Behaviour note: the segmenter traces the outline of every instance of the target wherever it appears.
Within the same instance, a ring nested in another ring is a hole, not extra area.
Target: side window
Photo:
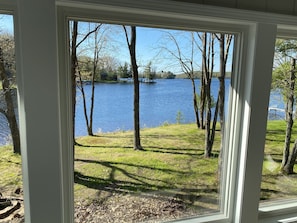
[[[0,221],[8,222],[18,220],[24,218],[24,211],[22,188],[21,153],[20,137],[18,117],[17,92],[17,87],[16,82],[17,74],[15,56],[15,46],[13,26],[13,15],[0,14],[0,19],[0,170],[1,174],[0,181],[0,200],[1,198],[0,207]]]
[[[221,213],[223,196],[221,180],[223,161],[225,119],[228,114],[228,97],[232,71],[233,35],[207,32],[197,32],[78,21],[70,21],[69,26],[70,33],[71,75],[73,85],[74,113],[75,156],[74,163],[74,173],[75,221],[80,222],[103,221],[101,222],[154,221],[160,222]]]
[[[295,199],[297,192],[296,184],[297,180],[295,174],[296,170],[297,144],[296,126],[295,122],[296,116],[296,65],[297,53],[296,49],[297,43],[295,39],[277,39],[276,43],[275,52],[270,101],[269,108],[269,114],[267,126],[265,153],[265,159],[263,165],[261,192],[261,204],[268,204],[272,202]]]

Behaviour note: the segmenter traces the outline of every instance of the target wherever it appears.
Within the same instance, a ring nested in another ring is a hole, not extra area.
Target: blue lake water
[[[176,123],[177,121],[176,117],[178,112],[182,113],[183,118],[182,122],[187,123],[195,121],[193,106],[193,101],[191,81],[183,79],[160,79],[154,84],[140,84],[140,122],[141,128],[158,126],[167,123]],[[100,83],[95,86],[94,129],[93,127],[94,132],[108,132],[120,130],[129,130],[133,129],[133,84],[112,84]],[[85,122],[83,114],[82,99],[79,92],[77,95],[78,106],[76,111],[77,115],[76,120],[76,136],[81,136],[87,134]],[[214,79],[212,89],[215,89],[212,93],[215,99],[217,97],[218,81]],[[90,95],[90,86],[86,85],[86,94]],[[197,92],[199,92],[200,81],[196,81]],[[230,80],[226,80],[227,87],[229,87]]]
[[[190,80],[182,79],[162,79],[153,84],[140,84],[140,122],[141,128],[158,126],[167,123],[177,123],[177,113],[180,111],[183,117],[182,123],[189,123],[195,121],[192,100],[192,88]],[[109,132],[121,130],[129,130],[133,129],[133,84],[117,84],[97,83],[95,89],[94,119],[93,128],[94,133],[103,132]],[[76,122],[75,136],[82,136],[87,134],[86,126],[83,112],[82,99],[81,95],[78,90],[77,97]],[[9,142],[9,131],[7,123],[4,117],[0,115],[0,146]],[[282,96],[275,90],[271,95],[270,100],[270,107],[283,109]],[[212,95],[216,100],[219,83],[217,79],[213,79],[212,84]],[[273,110],[270,114],[270,119],[277,119],[282,118],[283,113],[277,110]],[[230,82],[229,78],[226,81],[226,101],[228,101]],[[85,85],[85,93],[90,96],[91,85]],[[196,80],[197,93],[199,91],[200,81]]]

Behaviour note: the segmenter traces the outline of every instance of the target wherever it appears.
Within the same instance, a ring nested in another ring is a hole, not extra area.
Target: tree
[[[156,75],[156,71],[152,68],[152,62],[150,61],[146,66],[144,70],[144,75],[143,75],[146,80],[151,81],[154,79],[155,79]]]
[[[98,62],[99,63],[98,66],[100,69],[99,76],[98,80],[105,81],[117,81],[118,77],[117,73],[120,62],[115,58],[111,56],[101,56]],[[104,41],[105,40],[100,41],[103,43]]]
[[[89,135],[93,135],[93,118],[94,98],[95,80],[97,68],[99,57],[99,52],[100,50],[98,36],[98,31],[102,24],[95,24],[94,28],[90,30],[83,34],[79,42],[78,41],[78,21],[72,21],[71,52],[71,73],[72,87],[73,121],[73,140],[76,145],[75,135],[75,131],[76,99],[76,88],[78,87],[82,94],[83,99],[84,113],[88,134]],[[79,57],[83,59],[83,63],[78,61],[77,50],[93,33],[94,35],[94,49],[92,61],[88,61],[90,57]],[[91,69],[90,74],[92,87],[90,103],[90,113],[88,117],[87,109],[86,96],[84,90],[84,82],[82,76],[81,68],[79,65],[84,63],[85,62],[87,63],[83,66],[86,72],[89,69]],[[92,64],[92,66],[89,65]]]
[[[93,56],[91,64],[92,64],[92,69],[89,76],[91,77],[91,91],[90,102],[89,115],[88,113],[87,104],[87,100],[86,95],[84,89],[84,82],[82,79],[81,71],[79,66],[77,66],[78,72],[78,88],[81,92],[83,101],[83,108],[85,120],[86,121],[87,131],[89,136],[93,136],[93,114],[94,110],[95,90],[95,82],[97,70],[99,59],[99,53],[101,49],[102,45],[103,44],[100,44],[101,39],[98,32],[101,26],[101,24],[96,24],[95,22],[93,29],[88,31],[84,36],[82,40],[84,41],[88,38],[93,38]],[[77,47],[83,42],[81,42],[75,47]],[[90,36],[93,34],[93,37]]]
[[[204,94],[203,92],[203,97],[205,97],[206,114],[205,127],[205,149],[204,156],[207,158],[211,157],[212,152],[212,148],[214,137],[214,133],[211,129],[211,120],[212,114],[211,110],[212,106],[211,83],[212,78],[213,74],[214,62],[214,34],[204,32],[201,36],[200,34],[200,38],[202,41],[202,75],[201,84],[201,88],[203,88]]]
[[[15,64],[14,51],[14,40],[13,36],[9,35],[2,35],[0,38],[0,79],[2,83],[2,92],[3,92],[6,105],[6,108],[0,110],[1,113],[4,114],[7,119],[11,133],[13,144],[13,149],[14,153],[21,154],[20,137],[19,129],[17,119],[15,111],[13,95],[13,76]]]
[[[217,103],[216,109],[218,109],[219,113],[220,120],[221,134],[221,139],[220,151],[222,151],[223,147],[224,130],[225,114],[224,110],[225,106],[225,84],[226,70],[226,66],[229,55],[230,46],[232,41],[233,35],[229,34],[224,34],[220,33],[222,34],[216,35],[216,36],[219,41],[220,45],[220,74],[218,77],[220,83],[219,85],[219,89]],[[215,129],[215,128],[216,127],[212,128]]]
[[[272,87],[280,89],[283,95],[286,104],[285,109],[285,119],[287,124],[286,131],[285,141],[284,145],[282,162],[281,167],[282,172],[286,174],[292,174],[297,155],[297,141],[295,141],[294,145],[291,151],[290,150],[291,138],[292,134],[292,130],[294,122],[293,112],[295,99],[296,68],[296,60],[297,40],[276,40],[276,57],[279,63],[277,68],[273,71],[273,78]]]
[[[130,55],[131,65],[132,69],[132,73],[134,85],[134,149],[137,150],[143,150],[140,139],[140,126],[139,107],[139,79],[138,68],[136,58],[136,28],[135,26],[131,26],[130,38],[129,39],[128,31],[126,26],[123,26],[127,43]]]
[[[120,78],[130,78],[132,77],[131,72],[127,63],[125,62],[123,66],[121,64],[118,68],[117,73],[118,74]]]
[[[215,111],[212,130],[214,133],[213,132],[213,137],[214,137],[216,126],[216,117],[219,112],[220,121],[220,125],[221,129],[220,133],[221,137],[220,150],[219,156],[218,179],[220,179],[221,175],[222,164],[223,146],[224,140],[223,142],[225,131],[225,114],[224,110],[225,106],[225,86],[226,66],[229,55],[229,51],[233,36],[234,35],[228,34],[224,34],[222,33],[218,35],[216,33],[216,38],[218,39],[220,46],[220,73],[218,77],[219,81],[219,88],[217,101]]]
[[[71,74],[72,94],[72,123],[73,127],[72,129],[73,143],[76,144],[75,135],[75,127],[76,107],[76,78],[78,62],[77,57],[77,46],[78,26],[78,21],[72,21],[72,25],[71,42],[70,46],[71,50]],[[74,153],[74,146],[73,148],[73,155]]]
[[[167,32],[166,34],[171,42],[173,43],[174,49],[168,48],[170,47],[163,47],[163,49],[169,53],[175,60],[177,60],[180,65],[180,66],[183,71],[191,81],[192,91],[193,105],[196,124],[198,129],[201,127],[201,124],[199,116],[199,110],[197,98],[197,93],[195,83],[194,61],[194,54],[195,56],[194,48],[195,44],[194,35],[195,34],[191,33],[190,50],[189,56],[185,55],[182,51],[180,44],[177,39],[171,32]]]

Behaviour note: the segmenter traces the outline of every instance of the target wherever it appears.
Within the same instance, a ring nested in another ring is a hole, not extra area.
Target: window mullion
[[[264,148],[268,106],[270,89],[272,68],[274,51],[274,44],[276,36],[276,25],[264,24],[258,24],[252,25],[244,37],[244,42],[242,51],[243,59],[240,70],[243,80],[239,85],[240,99],[240,105],[242,113],[238,120],[241,124],[240,133],[241,137],[241,141],[239,145],[239,153],[238,174],[236,196],[234,205],[235,209],[233,222],[239,222],[244,223],[257,222],[261,180],[262,166],[264,155]]]

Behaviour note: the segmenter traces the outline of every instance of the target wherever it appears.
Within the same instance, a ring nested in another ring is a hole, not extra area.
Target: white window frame
[[[261,120],[266,120],[267,115],[267,111],[264,106],[262,110],[252,111],[248,103],[252,103],[252,98],[264,89],[268,92],[270,88],[271,70],[276,30],[276,25],[252,23],[248,21],[231,19],[226,16],[228,12],[222,16],[210,17],[206,11],[214,11],[213,8],[191,5],[177,3],[171,4],[166,4],[155,1],[151,1],[147,4],[131,1],[122,2],[120,6],[111,1],[90,1],[81,3],[76,1],[74,4],[68,2],[60,1],[58,5],[61,11],[57,13],[62,16],[59,19],[61,25],[59,31],[67,30],[67,23],[68,19],[96,20],[100,22],[156,27],[190,30],[225,32],[235,33],[237,37],[234,61],[236,72],[241,73],[240,78],[233,74],[232,83],[233,90],[230,97],[233,101],[230,105],[228,123],[230,124],[226,129],[226,148],[228,148],[224,158],[228,162],[225,162],[225,176],[223,180],[222,197],[223,197],[222,208],[222,213],[183,221],[184,222],[257,222],[257,209],[259,198],[259,193],[254,196],[247,195],[253,193],[259,189],[261,179],[261,172],[264,153],[256,156],[253,153],[248,159],[248,153],[254,146],[253,142],[259,142],[262,138],[262,147],[264,147],[264,143],[266,123],[262,121],[262,128],[258,128],[258,131],[244,131],[252,124],[261,124]],[[268,74],[268,83],[261,84],[261,88],[252,91],[254,82],[254,75],[264,72]],[[69,35],[64,33],[64,37],[61,37],[60,42],[62,47],[69,42]],[[256,157],[258,161],[257,165],[246,165],[249,159],[255,159]],[[268,102],[269,94],[267,93],[256,99]],[[270,44],[270,49],[266,46],[262,48],[257,45],[262,43],[265,36],[265,42]],[[66,63],[62,63],[61,71],[69,70],[69,68],[62,66]],[[68,83],[62,88],[69,92],[65,87],[69,85],[70,77],[68,77]],[[252,209],[237,208],[249,206],[255,207]],[[267,68],[263,69],[258,66],[268,64]],[[252,182],[246,180],[251,177],[257,181]],[[258,62],[263,56],[268,59]],[[67,56],[68,49],[61,54]],[[250,119],[258,119],[251,123]],[[240,171],[235,167],[240,165]],[[270,33],[272,37],[266,39]],[[255,172],[259,174],[254,178]],[[240,147],[245,149],[238,151]],[[242,220],[248,216],[248,220]],[[235,194],[230,193],[235,190]],[[267,57],[267,49],[269,53]],[[245,194],[241,193],[245,190]]]
[[[152,27],[170,27],[176,29],[190,30],[221,31],[236,33],[237,38],[234,56],[234,70],[230,100],[228,124],[226,135],[226,144],[228,151],[224,158],[229,161],[225,163],[224,190],[224,209],[221,214],[186,220],[182,222],[233,222],[238,223],[263,222],[278,222],[282,219],[296,216],[297,202],[288,202],[268,207],[261,207],[258,220],[258,211],[266,128],[267,112],[270,89],[274,43],[277,32],[281,35],[296,36],[297,24],[296,17],[208,6],[170,1],[144,0],[140,1],[134,0],[75,0],[44,0],[47,4],[56,3],[56,12],[53,8],[48,9],[50,16],[57,17],[56,28],[52,22],[47,32],[50,37],[44,40],[57,46],[50,50],[50,55],[56,55],[56,61],[46,56],[49,60],[42,65],[52,71],[44,74],[37,74],[30,66],[42,67],[30,60],[30,53],[39,52],[37,48],[30,51],[23,45],[32,42],[25,38],[29,32],[30,10],[44,10],[39,2],[35,0],[20,1],[14,0],[0,0],[0,10],[14,15],[16,31],[18,81],[21,133],[26,221],[34,223],[73,222],[73,182],[72,123],[71,88],[68,45],[69,41],[68,19],[75,18],[88,18],[92,20],[97,19],[101,22],[117,22],[142,26],[146,25]],[[48,123],[49,129],[44,133],[48,134],[42,149],[39,143],[34,141],[34,134],[38,135],[40,130],[35,128],[39,123],[32,125],[34,113],[26,106],[34,106],[34,99],[42,106],[49,106],[42,100],[43,96],[47,98],[51,104],[50,111],[55,114],[45,113],[49,118],[53,117],[58,119]],[[37,92],[31,89],[35,87],[27,78],[34,78],[34,74],[43,76],[51,88],[59,90],[53,94],[53,99],[47,96],[45,90]],[[50,190],[47,195],[38,187],[40,182],[57,191]],[[45,162],[40,162],[42,152],[47,155]],[[38,173],[38,167],[49,174],[49,176]],[[57,33],[57,39],[52,39],[52,32]],[[36,25],[40,25],[39,21],[32,20]],[[47,20],[41,15],[41,21]],[[42,43],[37,46],[43,48]],[[258,75],[263,78],[257,80]],[[26,9],[21,8],[28,4]],[[49,154],[48,149],[53,149]]]
[[[269,101],[273,54],[278,22],[282,24],[289,24],[289,26],[279,26],[277,31],[283,33],[292,32],[292,21],[290,17],[281,17],[277,18],[273,15],[275,22],[271,24],[271,15],[237,10],[221,9],[213,7],[198,5],[191,5],[180,3],[162,3],[158,1],[127,1],[123,2],[111,1],[98,1],[94,0],[87,3],[77,1],[73,4],[65,1],[60,1],[58,5],[61,10],[61,19],[67,27],[67,19],[93,19],[101,22],[167,28],[190,30],[220,31],[234,33],[237,37],[233,64],[235,65],[232,80],[233,89],[230,95],[234,103],[229,103],[229,116],[227,121],[229,125],[226,129],[226,142],[227,152],[224,158],[225,171],[222,185],[223,207],[221,214],[187,220],[181,222],[256,222],[258,218],[258,210],[264,153],[267,113],[267,108]],[[292,203],[289,210],[286,206],[278,206],[277,212],[285,214],[297,207],[297,203]],[[273,208],[259,216],[271,219],[276,213]],[[260,83],[255,76],[263,74],[265,81]],[[70,41],[65,37],[61,40],[61,44]],[[234,72],[241,73],[240,77],[236,77]],[[262,47],[263,43],[268,41],[268,46]],[[263,107],[259,108],[258,104],[263,101]],[[257,110],[251,108],[257,104]],[[230,192],[236,190],[236,195]],[[66,30],[64,26],[60,30]],[[250,21],[252,17],[254,21]]]

